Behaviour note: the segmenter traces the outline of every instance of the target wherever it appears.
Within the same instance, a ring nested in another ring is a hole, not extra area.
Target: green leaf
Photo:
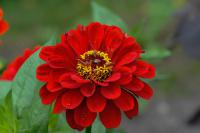
[[[3,133],[16,133],[17,128],[16,117],[14,115],[12,105],[12,94],[10,90],[8,94],[7,95],[7,97],[6,95],[4,100],[3,98],[3,102],[0,105],[0,132]]]
[[[118,16],[108,9],[100,5],[95,2],[92,2],[93,16],[93,21],[95,21],[110,25],[114,25],[118,26],[124,30],[126,32],[128,32],[127,26],[126,25],[122,19]]]
[[[39,82],[36,78],[36,70],[37,66],[41,64],[42,62],[38,56],[40,50],[37,50],[32,56],[27,59],[18,72],[12,84],[12,95],[14,111],[18,119],[19,123],[19,132],[34,133],[43,133],[48,132],[48,124],[49,106],[42,105],[40,99],[39,94],[39,90],[43,83]],[[55,37],[48,42],[44,45],[51,45],[56,43],[56,41]]]
[[[100,121],[100,120],[98,117],[93,124],[92,127],[92,133],[105,133],[106,129],[105,128]]]
[[[2,100],[6,97],[8,93],[11,89],[11,83],[13,82],[7,81],[0,81],[0,100]]]
[[[144,50],[147,52],[143,54],[142,57],[144,59],[162,59],[170,56],[171,54],[171,52],[167,49],[152,45],[149,45],[153,47],[150,47]]]
[[[66,121],[65,114],[55,115],[56,114],[52,114],[50,115],[49,126],[49,133],[74,133],[73,131],[68,125]]]

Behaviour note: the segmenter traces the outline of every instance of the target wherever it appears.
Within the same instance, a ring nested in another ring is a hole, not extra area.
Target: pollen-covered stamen
[[[110,76],[112,71],[112,64],[111,60],[108,55],[108,54],[103,52],[94,50],[91,50],[84,53],[85,54],[80,55],[80,58],[78,60],[77,67],[77,71],[80,75],[86,79],[94,80],[97,81],[101,82]]]

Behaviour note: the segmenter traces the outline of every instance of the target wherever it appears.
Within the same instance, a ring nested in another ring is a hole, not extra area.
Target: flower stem
[[[91,133],[92,126],[88,126],[90,127],[87,127],[85,133]]]
[[[113,129],[106,129],[106,133],[113,133]]]

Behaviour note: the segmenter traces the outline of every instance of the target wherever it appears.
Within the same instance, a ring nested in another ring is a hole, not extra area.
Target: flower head
[[[7,22],[3,19],[3,11],[1,7],[0,10],[0,37],[2,35],[8,30],[9,26]]]
[[[153,66],[144,61],[140,60],[140,56],[143,52],[143,51],[134,38],[127,35],[121,31],[121,29],[115,26],[110,26],[95,22],[85,27],[80,24],[75,30],[71,30],[61,36],[61,42],[53,46],[47,46],[43,47],[39,55],[40,57],[45,63],[41,65],[37,68],[37,78],[46,84],[40,89],[40,94],[43,104],[51,104],[55,102],[53,113],[57,113],[66,112],[66,120],[71,127],[75,129],[81,130],[91,125],[94,121],[97,115],[99,115],[101,121],[106,128],[115,128],[119,126],[121,119],[121,112],[124,112],[128,118],[131,118],[138,114],[138,109],[137,96],[146,99],[150,99],[153,93],[153,92],[149,85],[141,80],[141,78],[153,78],[155,75],[155,70]]]
[[[39,49],[39,46],[36,46],[33,50],[27,49],[25,50],[22,56],[19,56],[17,57],[13,60],[12,60],[10,64],[8,64],[7,68],[4,70],[2,76],[1,75],[0,80],[13,80],[16,74],[20,68],[27,59],[29,57],[36,51]]]

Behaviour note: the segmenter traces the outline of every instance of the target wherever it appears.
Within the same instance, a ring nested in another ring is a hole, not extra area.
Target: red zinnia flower
[[[39,46],[36,46],[33,50],[27,49],[25,50],[22,56],[19,56],[17,57],[12,61],[11,62],[4,71],[0,79],[1,80],[13,80],[20,67],[21,67],[28,57],[30,57],[33,53],[39,49]]]
[[[0,37],[2,35],[8,30],[9,26],[7,22],[3,19],[3,11],[1,7],[0,10]]]
[[[131,37],[122,32],[120,28],[113,26],[104,25],[97,22],[96,23],[92,23],[85,27],[80,25],[75,30],[71,30],[62,36],[62,41],[54,46],[47,46],[42,49],[39,55],[41,59],[45,61],[45,64],[40,65],[37,69],[37,78],[41,81],[45,82],[45,84],[40,90],[40,94],[43,104],[52,104],[54,100],[55,102],[53,113],[66,112],[66,119],[70,126],[75,129],[81,130],[91,125],[94,121],[98,113],[102,124],[107,128],[116,128],[120,124],[121,118],[121,111],[125,112],[126,116],[131,119],[134,116],[138,114],[138,104],[136,98],[139,97],[146,99],[150,99],[153,93],[153,92],[149,85],[141,80],[140,78],[153,78],[155,75],[155,70],[153,66],[139,59],[142,52],[143,52],[141,48],[137,43],[134,38]]]

